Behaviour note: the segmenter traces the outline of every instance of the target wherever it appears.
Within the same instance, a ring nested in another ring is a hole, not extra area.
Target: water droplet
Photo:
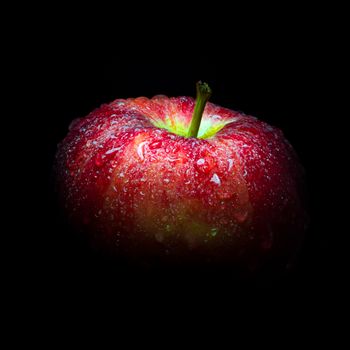
[[[232,169],[233,165],[233,163],[234,163],[232,159],[228,159],[228,165],[229,163],[228,167],[228,171],[230,171]]]
[[[168,183],[171,181],[167,178],[166,178],[162,180],[164,181],[162,182]]]
[[[221,181],[217,174],[215,173],[214,173],[210,181],[213,182],[219,186],[221,185]]]
[[[141,160],[144,160],[144,147],[146,143],[147,145],[147,141],[143,141],[145,142],[141,142],[137,147],[137,153]]]
[[[196,167],[199,172],[204,173],[206,174],[210,172],[214,165],[214,160],[210,157],[205,157],[197,160],[197,161],[195,164]]]
[[[152,150],[157,149],[161,147],[162,147],[162,141],[157,141],[153,142],[148,146],[150,150],[151,149]]]
[[[122,147],[118,147],[110,149],[105,152],[106,155],[113,153],[120,150],[121,148]]]
[[[218,228],[211,228],[210,234],[213,238],[214,237],[216,236],[218,232]]]

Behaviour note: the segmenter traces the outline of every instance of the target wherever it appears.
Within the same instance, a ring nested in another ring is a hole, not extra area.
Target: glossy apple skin
[[[114,101],[95,110],[86,117],[73,122],[65,139],[59,144],[56,159],[57,187],[62,202],[70,219],[89,236],[92,244],[100,250],[132,259],[155,259],[159,261],[170,261],[187,264],[190,260],[209,265],[217,262],[236,265],[248,270],[254,270],[272,261],[281,266],[288,266],[300,247],[307,218],[304,207],[303,170],[291,146],[279,130],[255,118],[208,103],[205,109],[202,121],[203,126],[222,127],[215,135],[206,139],[182,137],[158,126],[163,125],[185,129],[189,126],[194,106],[194,99],[187,97],[169,98],[165,96],[156,96],[151,99],[141,98]]]

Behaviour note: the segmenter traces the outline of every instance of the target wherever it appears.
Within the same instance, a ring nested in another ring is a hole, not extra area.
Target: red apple
[[[282,266],[286,266],[297,251],[303,236],[306,219],[303,200],[303,170],[292,148],[280,130],[253,117],[206,102],[210,94],[207,84],[197,84],[197,104],[192,97],[169,98],[161,95],[150,99],[143,97],[116,100],[93,111],[87,117],[73,121],[68,134],[58,147],[56,166],[59,192],[69,217],[85,232],[89,232],[92,243],[102,249],[133,259],[155,258],[161,261],[169,260],[182,263],[194,260],[202,263],[229,262],[246,269],[255,269],[270,261],[275,261]]]

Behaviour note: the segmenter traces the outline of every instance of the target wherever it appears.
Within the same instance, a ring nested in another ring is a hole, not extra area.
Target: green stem
[[[212,91],[210,88],[207,83],[202,83],[200,80],[196,85],[197,94],[195,107],[193,113],[190,127],[188,131],[188,137],[197,137],[204,109],[206,104],[210,97],[212,93]]]

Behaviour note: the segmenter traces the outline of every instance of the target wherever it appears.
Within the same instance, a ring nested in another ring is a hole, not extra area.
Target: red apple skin
[[[73,122],[65,139],[59,144],[56,159],[57,184],[60,197],[70,219],[88,235],[93,245],[100,250],[131,259],[166,261],[185,264],[191,261],[207,264],[222,263],[235,265],[247,270],[255,270],[267,263],[274,262],[285,268],[290,263],[302,242],[307,216],[305,210],[303,187],[303,170],[292,148],[279,129],[272,127],[256,118],[208,103],[203,114],[202,125],[226,125],[214,135],[206,139],[182,137],[155,125],[163,122],[169,125],[189,127],[195,102],[191,97],[168,98],[164,95],[151,98],[120,99],[96,109],[86,117]]]

